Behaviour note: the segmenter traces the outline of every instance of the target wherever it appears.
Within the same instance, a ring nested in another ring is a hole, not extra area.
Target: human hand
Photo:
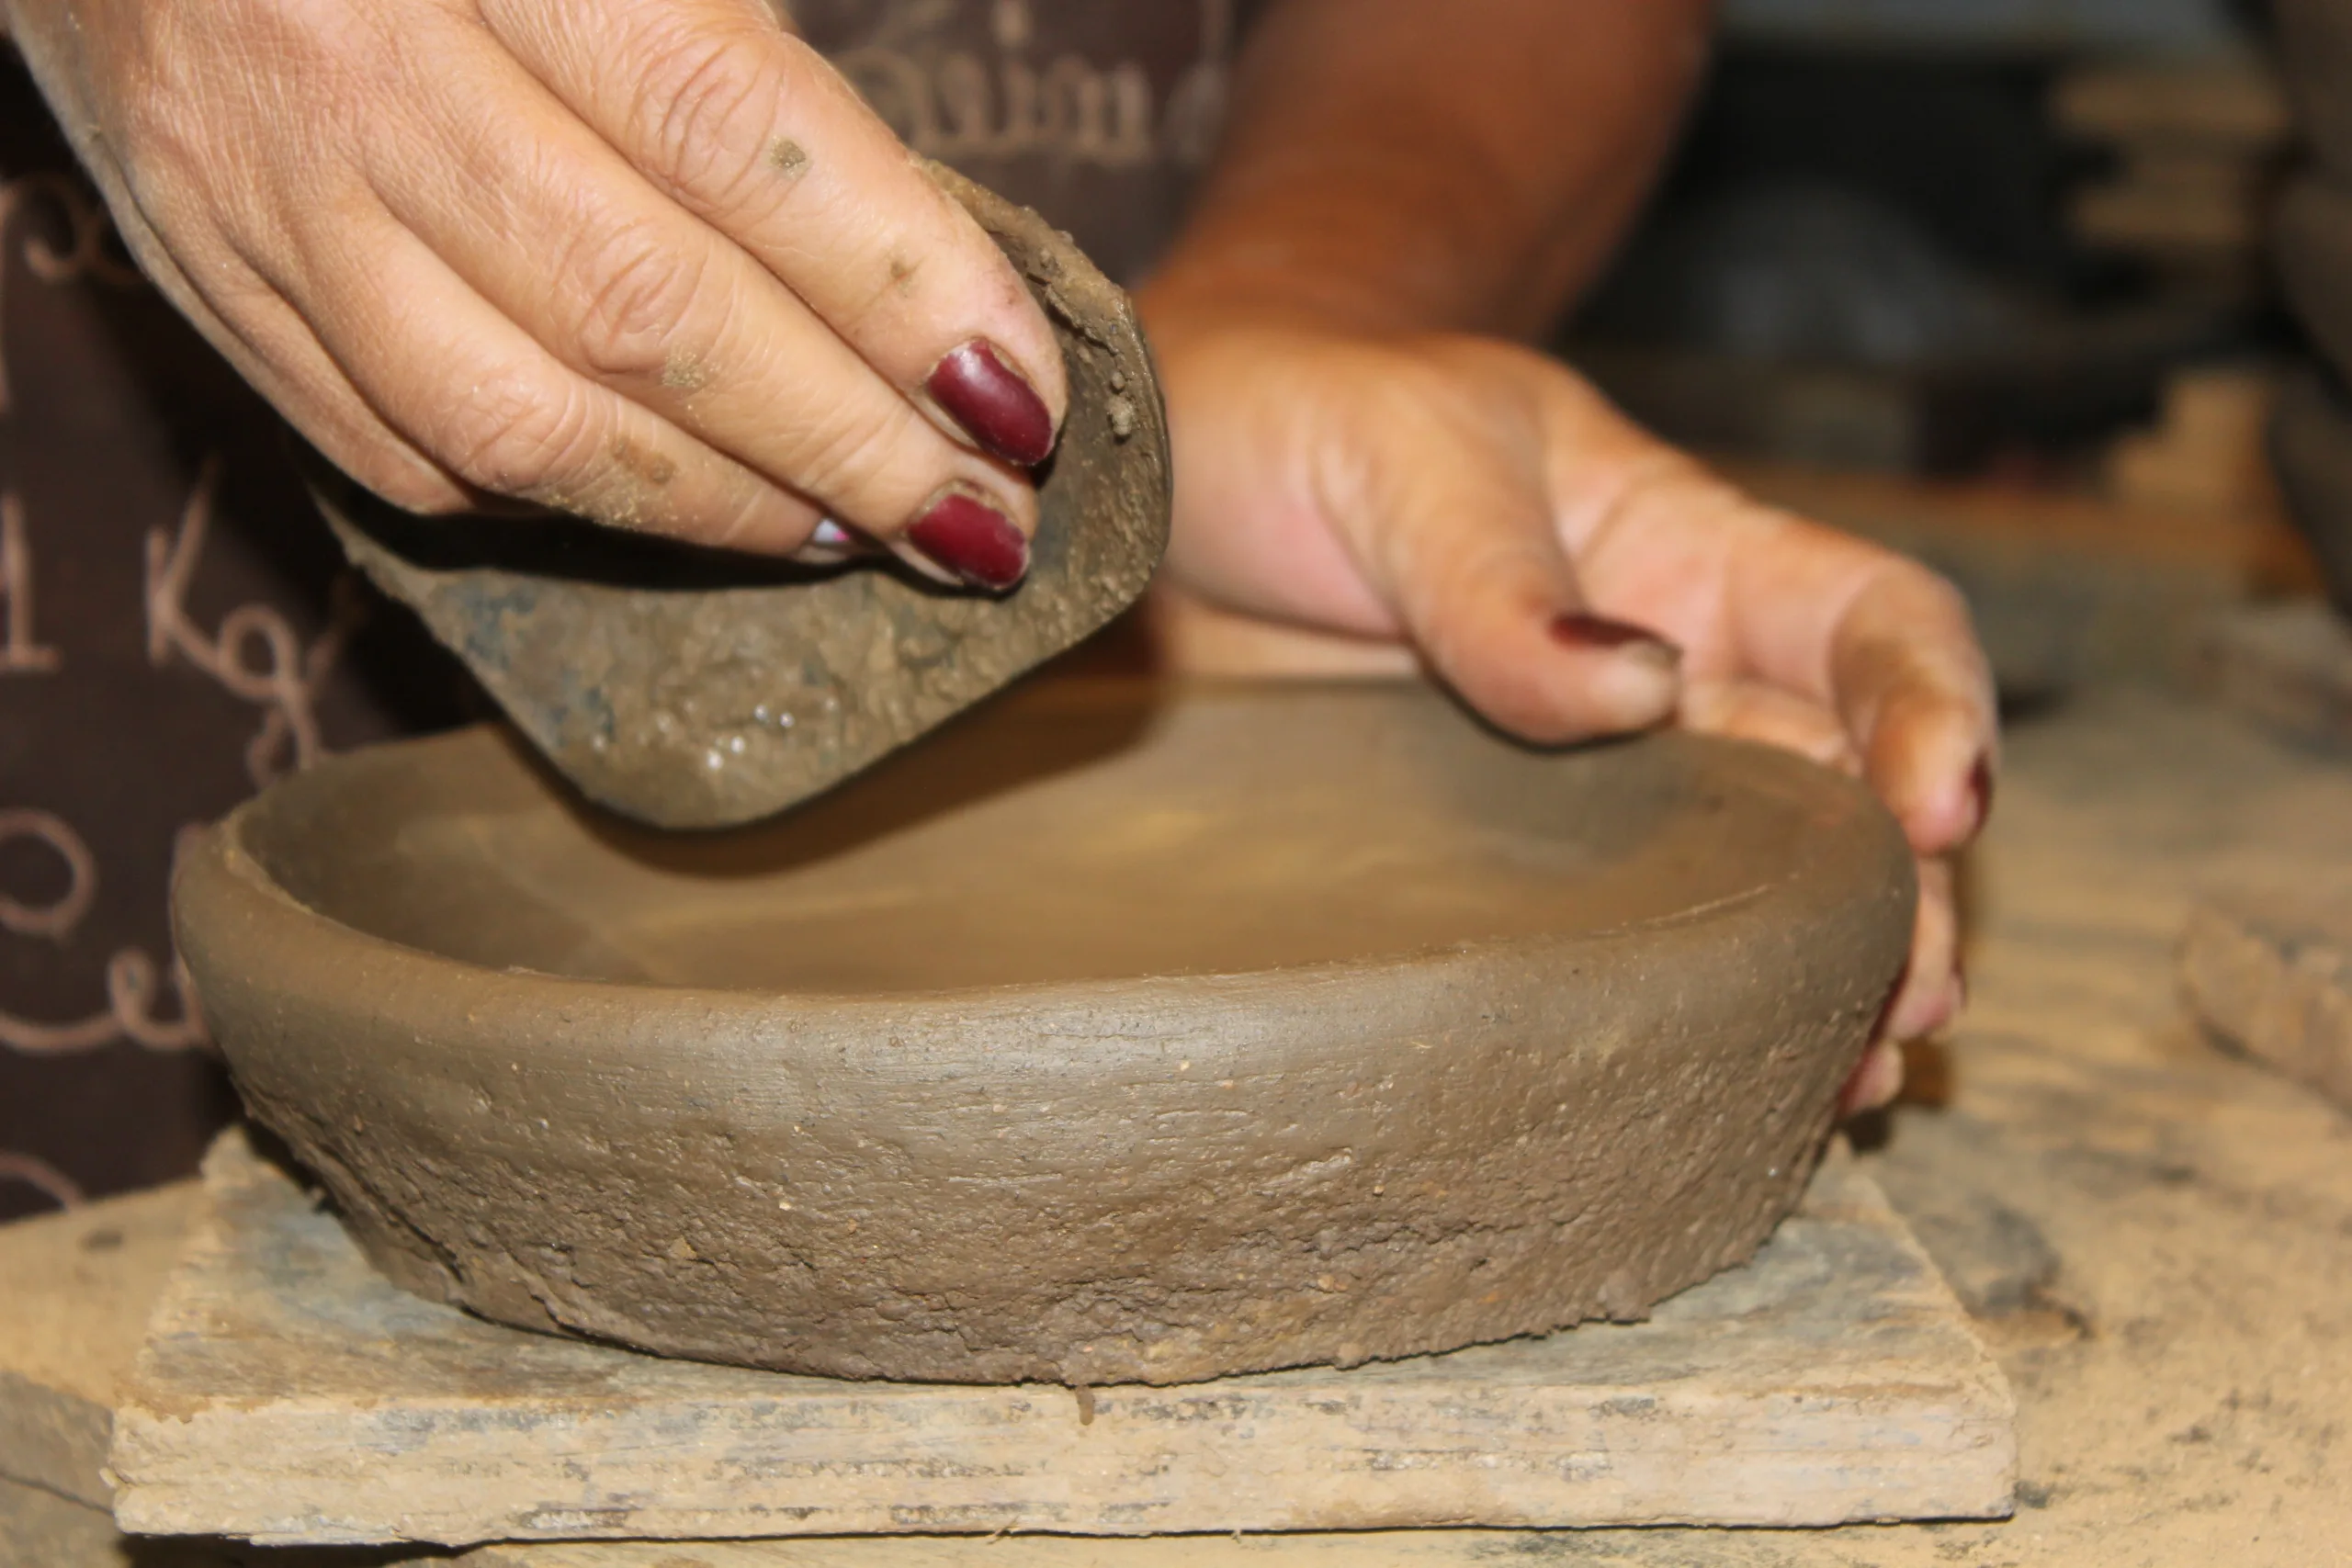
[[[700,543],[814,558],[882,542],[940,580],[1001,589],[1024,570],[1036,505],[1023,469],[1046,456],[1067,400],[1061,358],[1048,324],[997,248],[823,61],[755,0],[1,0],[17,37],[145,269],[223,353],[327,456],[392,502],[437,513],[510,497]]]
[[[1781,745],[1866,779],[1902,823],[1919,863],[1921,890],[1909,968],[1882,1023],[1882,1041],[1847,1086],[1849,1110],[1885,1102],[1901,1086],[1899,1042],[1939,1028],[1962,1004],[1951,859],[1979,829],[1988,810],[1997,748],[1993,688],[1964,606],[1949,584],[1907,558],[1757,503],[1623,418],[1577,376],[1542,355],[1487,338],[1334,329],[1289,313],[1233,311],[1148,291],[1145,300],[1175,438],[1177,513],[1168,573],[1177,590],[1224,611],[1351,637],[1366,649],[1404,644],[1488,719],[1533,741],[1562,742],[1668,723]]]

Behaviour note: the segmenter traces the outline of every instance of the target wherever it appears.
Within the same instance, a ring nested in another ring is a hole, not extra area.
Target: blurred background
[[[2304,321],[2325,321],[2335,291],[2352,306],[2352,207],[2334,231],[2333,186],[2298,126],[2293,84],[2352,62],[2352,37],[2329,37],[2329,5],[2212,0],[1728,0],[1717,68],[1670,177],[1615,271],[1559,345],[1631,412],[1770,497],[1921,555],[1959,581],[1973,602],[2011,708],[2022,712],[2092,678],[2223,678],[2236,611],[2256,604],[2315,617],[2327,558],[2352,565],[2329,502],[2334,468],[2352,494],[2352,433]]]

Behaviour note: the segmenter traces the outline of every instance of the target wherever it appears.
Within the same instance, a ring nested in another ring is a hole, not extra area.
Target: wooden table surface
[[[1475,1532],[1100,1540],[1030,1537],[484,1548],[462,1559],[475,1568],[1443,1568],[1552,1562],[1647,1568],[1984,1568],[2050,1563],[2120,1568],[2352,1563],[2352,1117],[2206,1041],[2177,1001],[2172,951],[2203,879],[2260,868],[2352,878],[2352,764],[2296,756],[2223,715],[2150,690],[2089,693],[2013,731],[1994,827],[1965,875],[1973,1006],[1949,1042],[1917,1061],[1918,1102],[1897,1109],[1863,1157],[1951,1278],[2020,1400],[2021,1508],[2011,1522],[1795,1531]],[[36,1340],[66,1315],[94,1325],[132,1317],[101,1298],[157,1288],[153,1251],[169,1241],[151,1198],[144,1224],[96,1253],[76,1239],[116,1225],[107,1206],[0,1230],[0,1371],[57,1362]],[[373,1566],[402,1559],[182,1547],[123,1549],[96,1512],[24,1487],[0,1485],[0,1568],[167,1568],[179,1562]],[[89,1313],[58,1313],[59,1282],[70,1269]],[[103,1381],[106,1351],[81,1347],[85,1382]]]

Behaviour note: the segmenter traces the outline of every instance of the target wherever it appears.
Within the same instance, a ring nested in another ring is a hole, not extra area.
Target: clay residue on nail
[[[778,137],[770,143],[767,152],[767,161],[771,168],[786,177],[797,177],[806,170],[811,161],[806,150],[796,141],[787,137]]]

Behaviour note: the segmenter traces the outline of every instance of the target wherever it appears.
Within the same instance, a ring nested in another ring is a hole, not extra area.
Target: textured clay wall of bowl
[[[1677,735],[1549,756],[1512,747],[1413,687],[1206,689],[1174,696],[1096,687],[1036,691],[989,705],[839,793],[752,830],[665,838],[589,814],[492,730],[354,753],[278,784],[206,838],[179,870],[178,939],[249,1106],[322,1177],[377,1264],[410,1289],[529,1328],[595,1336],[669,1354],[857,1379],[1174,1382],[1281,1366],[1391,1358],[1645,1312],[1657,1301],[1746,1258],[1794,1201],[1907,946],[1914,882],[1901,831],[1860,786],[1781,753]]]

